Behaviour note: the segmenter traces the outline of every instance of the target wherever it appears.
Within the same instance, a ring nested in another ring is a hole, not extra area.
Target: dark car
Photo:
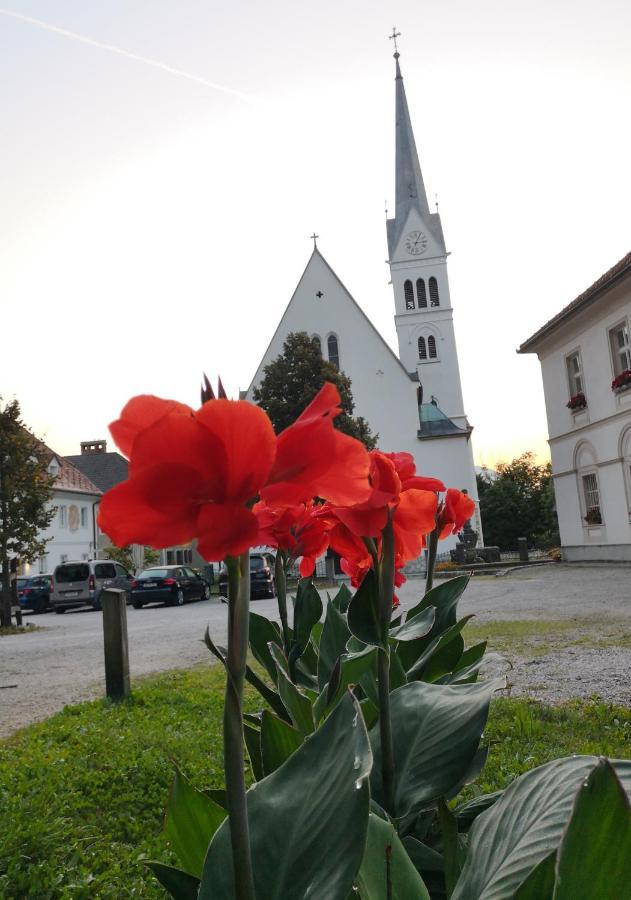
[[[265,552],[261,553],[251,553],[250,558],[250,573],[251,595],[253,599],[259,597],[272,598],[276,596],[276,588],[274,575],[275,569],[275,556],[271,553]],[[219,575],[219,592],[223,597],[227,597],[228,587],[228,579],[227,570],[224,565]]]
[[[139,609],[145,604],[159,602],[170,606],[181,605],[190,600],[210,599],[211,589],[207,581],[190,567],[178,565],[155,566],[144,570],[131,582],[131,600],[134,608]]]
[[[33,611],[36,613],[44,613],[51,607],[50,596],[52,576],[48,574],[40,574],[40,575],[29,577],[21,577],[17,579],[17,591],[19,604],[24,609]]]

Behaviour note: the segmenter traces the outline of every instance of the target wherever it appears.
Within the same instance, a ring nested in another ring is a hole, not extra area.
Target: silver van
[[[90,560],[88,561],[70,561],[59,564],[54,570],[50,598],[55,613],[60,614],[65,613],[67,609],[89,606],[97,610],[101,610],[100,594],[105,587],[121,588],[127,592],[127,600],[130,601],[130,589],[133,576],[120,564],[111,560]]]

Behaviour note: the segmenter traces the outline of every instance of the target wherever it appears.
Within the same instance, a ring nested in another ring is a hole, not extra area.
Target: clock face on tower
[[[428,242],[427,236],[421,231],[416,230],[408,233],[405,240],[405,246],[408,253],[412,255],[419,255],[425,252]]]

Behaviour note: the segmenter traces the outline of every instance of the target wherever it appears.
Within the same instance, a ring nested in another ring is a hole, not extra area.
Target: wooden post
[[[103,612],[104,647],[105,663],[106,694],[110,699],[117,700],[123,699],[130,694],[130,687],[126,606],[126,594],[124,590],[111,588],[102,591],[100,598]]]
[[[527,562],[529,561],[529,556],[528,552],[527,539],[526,537],[521,537],[517,539],[518,546],[519,556],[520,561]]]

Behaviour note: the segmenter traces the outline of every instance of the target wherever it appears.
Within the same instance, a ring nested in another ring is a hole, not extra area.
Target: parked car
[[[17,586],[18,602],[23,609],[31,610],[37,613],[45,613],[50,607],[50,595],[52,575],[48,574],[39,574],[39,575],[28,577],[19,577],[17,580]]]
[[[271,553],[263,552],[261,553],[251,553],[250,558],[250,572],[251,598],[263,597],[272,598],[276,596],[276,588],[274,575],[275,569],[275,556]],[[227,597],[228,585],[228,579],[227,568],[223,566],[219,575],[219,590],[222,597]]]
[[[111,560],[65,561],[54,569],[51,593],[52,606],[57,614],[65,613],[67,609],[90,606],[97,610],[101,609],[101,591],[107,587],[124,589],[129,594],[133,576],[120,564]]]
[[[210,599],[211,589],[208,581],[190,567],[181,565],[167,565],[149,568],[142,571],[131,583],[131,601],[134,608],[139,609],[145,604],[159,602],[170,606],[181,605],[190,600]]]

